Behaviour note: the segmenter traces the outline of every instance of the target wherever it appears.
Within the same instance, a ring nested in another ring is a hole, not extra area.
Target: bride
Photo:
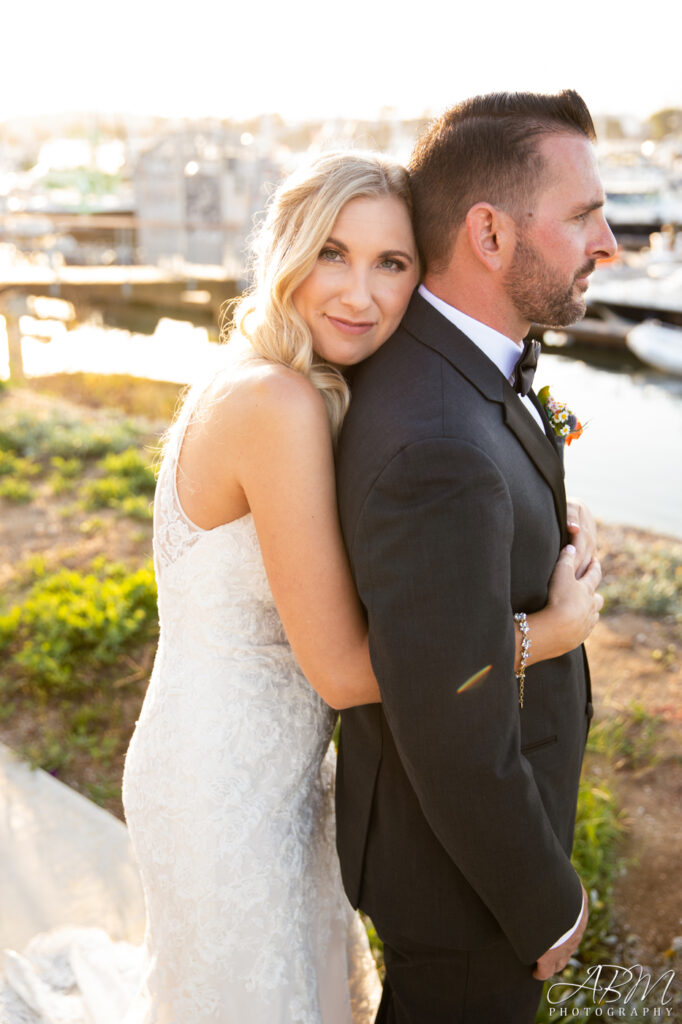
[[[154,550],[159,593],[160,641],[150,684],[127,757],[123,788],[125,812],[146,895],[145,973],[125,1024],[370,1024],[379,1001],[379,984],[362,926],[343,894],[335,849],[332,734],[336,709],[380,700],[368,653],[366,623],[351,578],[337,520],[332,448],[351,395],[341,370],[367,357],[386,341],[397,326],[419,276],[406,171],[375,155],[354,153],[322,155],[288,179],[274,195],[256,247],[255,285],[237,307],[223,372],[190,393],[168,437],[155,500]],[[601,599],[593,594],[600,574],[596,565],[576,581],[570,555],[562,554],[552,581],[548,606],[533,625],[535,658],[554,656],[579,644],[595,624]]]

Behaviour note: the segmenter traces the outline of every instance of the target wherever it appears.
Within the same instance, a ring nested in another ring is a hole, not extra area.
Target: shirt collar
[[[420,284],[418,290],[421,296],[467,336],[497,367],[506,378],[510,381],[523,350],[516,342],[487,325],[473,318],[431,293],[424,285]]]

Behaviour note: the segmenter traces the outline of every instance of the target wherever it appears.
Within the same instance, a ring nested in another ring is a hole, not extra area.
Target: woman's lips
[[[374,327],[374,322],[370,321],[352,321],[327,315],[327,318],[331,324],[343,333],[351,335],[359,335],[365,333]]]

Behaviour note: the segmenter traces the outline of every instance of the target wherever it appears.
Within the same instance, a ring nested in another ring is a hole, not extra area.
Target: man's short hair
[[[530,204],[541,181],[544,164],[538,145],[540,137],[553,133],[577,133],[594,142],[595,130],[588,108],[577,92],[566,90],[556,95],[525,93],[496,93],[473,97],[451,108],[431,124],[417,142],[409,166],[414,203],[415,231],[424,266],[431,271],[442,271],[448,265],[457,232],[464,222],[469,209],[478,202],[488,202],[516,217]]]

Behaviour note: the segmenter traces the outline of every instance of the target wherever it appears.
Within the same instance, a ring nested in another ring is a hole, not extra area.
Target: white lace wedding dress
[[[287,642],[268,585],[253,519],[250,515],[206,532],[192,524],[181,510],[176,489],[177,458],[191,408],[188,403],[171,436],[156,490],[154,540],[161,632],[153,674],[126,760],[123,794],[126,816],[141,872],[147,908],[144,977],[124,1024],[371,1024],[381,992],[364,931],[343,892],[335,848],[333,804],[334,754],[330,742],[335,716],[304,679]]]

